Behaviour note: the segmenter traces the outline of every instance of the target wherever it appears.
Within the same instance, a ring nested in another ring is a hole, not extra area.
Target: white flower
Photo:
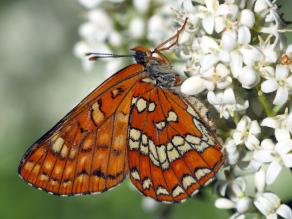
[[[139,39],[140,38],[144,35],[145,29],[145,25],[144,21],[140,18],[135,18],[133,19],[132,19],[129,25],[129,32],[131,36],[135,39]]]
[[[226,153],[225,152],[226,156],[226,161],[227,161],[229,165],[234,165],[238,162],[240,154],[238,150],[237,151],[237,146],[232,138],[228,138],[225,142],[224,145],[224,149]]]
[[[278,196],[277,196],[273,193],[267,193],[269,192],[258,195],[254,201],[254,204],[259,211],[269,219],[276,219],[278,215],[282,217],[287,219],[291,219],[292,217],[292,212],[290,208],[286,205],[285,204],[281,204],[281,201]]]
[[[240,144],[244,143],[249,150],[253,150],[259,146],[260,142],[257,138],[261,131],[260,127],[257,121],[255,120],[252,121],[248,116],[243,116],[237,125],[236,129],[233,134],[233,138],[235,142],[237,145]]]
[[[155,210],[159,205],[159,203],[151,198],[145,197],[143,197],[142,202],[142,208],[146,211],[151,212]]]
[[[273,116],[275,117],[268,117],[263,120],[261,124],[261,126],[266,126],[275,129],[275,136],[278,141],[279,141],[282,139],[290,139],[290,133],[292,133],[292,113],[288,114],[288,109],[287,107],[284,113],[284,114]]]
[[[249,210],[252,205],[252,201],[246,194],[246,184],[245,180],[241,177],[237,177],[233,182],[228,185],[227,192],[227,196],[230,198],[220,198],[215,201],[215,205],[217,208],[228,209],[235,209],[236,213],[231,216],[231,218],[237,218],[245,213]]]
[[[229,116],[233,116],[235,111],[243,111],[248,108],[249,104],[248,101],[246,101],[242,104],[237,103],[235,97],[233,90],[231,88],[227,88],[224,92],[219,92],[215,93],[212,91],[209,92],[207,96],[208,101],[219,111],[221,118],[222,116],[226,119],[230,118],[229,117]]]
[[[289,72],[289,68],[287,66],[281,65],[277,65],[273,77],[270,77],[261,84],[261,90],[265,93],[269,93],[273,92],[277,90],[275,98],[273,102],[276,105],[282,105],[286,103],[288,99],[288,93],[292,86],[292,76]]]
[[[232,82],[232,78],[231,78],[229,69],[224,65],[220,63],[219,64],[200,74],[191,77],[185,80],[183,84],[181,86],[181,91],[187,95],[191,95],[199,93],[205,89],[211,90],[212,91],[216,88],[220,89],[224,89],[228,87]]]
[[[99,4],[101,4],[99,3],[103,1],[101,0],[79,0],[80,4],[81,4],[87,8],[89,9],[94,8]]]
[[[261,143],[259,149],[254,151],[253,155],[253,159],[261,163],[265,163],[268,164],[268,167],[266,175],[266,180],[267,184],[272,184],[276,179],[280,173],[283,167],[291,168],[292,166],[292,140],[285,139],[275,144],[273,143],[271,139],[264,139]]]

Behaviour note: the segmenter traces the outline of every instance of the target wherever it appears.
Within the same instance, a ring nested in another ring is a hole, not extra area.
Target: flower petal
[[[224,91],[223,102],[225,104],[235,104],[236,102],[234,93],[232,89],[230,88],[229,88]]]
[[[277,140],[278,141],[282,141],[290,139],[290,134],[288,129],[286,128],[276,128],[275,131],[275,136]]]
[[[202,25],[204,29],[208,34],[212,34],[213,32],[215,23],[214,18],[213,16],[206,16],[202,21]]]
[[[235,78],[237,78],[239,74],[241,74],[243,62],[243,58],[241,54],[237,52],[236,53],[235,51],[231,53],[231,59],[230,66],[232,73]]]
[[[276,212],[277,212],[277,214],[286,219],[291,219],[292,217],[292,211],[290,207],[284,204],[281,204],[279,208],[278,208]]]
[[[235,203],[228,199],[224,198],[220,198],[215,201],[215,205],[217,208],[224,209],[230,209],[235,208]]]
[[[291,168],[292,166],[292,154],[286,154],[288,155],[284,155],[283,154],[282,159],[286,167]]]
[[[238,31],[238,43],[244,45],[246,45],[250,43],[251,39],[251,35],[250,30],[245,26],[243,26],[239,28]]]
[[[254,26],[255,22],[255,16],[253,12],[249,9],[243,9],[241,12],[239,20],[241,24],[246,26],[250,28],[252,28]]]
[[[276,89],[277,91],[278,86],[277,81],[275,79],[269,78],[271,79],[268,79],[263,82],[262,82],[261,86],[261,90],[265,93],[270,93],[275,91]]]
[[[289,68],[287,66],[281,65],[277,65],[276,68],[276,79],[279,80],[286,80],[289,73]]]
[[[288,137],[288,139],[284,139],[284,140],[277,143],[275,147],[275,152],[276,150],[279,154],[283,155],[281,154],[285,154],[288,153],[291,149],[292,151],[292,139],[291,141]]]
[[[273,104],[278,105],[282,105],[286,103],[288,99],[288,88],[284,87],[279,87],[276,94],[275,98],[273,102]]]
[[[265,127],[275,128],[277,124],[276,120],[275,119],[271,117],[268,117],[266,118],[262,121],[261,126],[267,126]]]
[[[263,168],[262,168],[257,172],[255,174],[255,179],[254,177],[255,185],[256,187],[258,192],[261,193],[264,191],[265,187],[265,174],[266,174]]]
[[[181,86],[181,92],[188,95],[192,95],[197,94],[203,91],[205,88],[203,79],[202,79],[198,76],[193,76],[185,80]]]
[[[229,31],[224,31],[223,35],[222,33],[221,44],[224,50],[230,51],[234,49],[236,47],[237,41],[237,35],[235,31],[233,30],[227,30]]]
[[[282,169],[282,167],[279,163],[278,161],[274,160],[269,166],[267,170],[266,177],[266,181],[268,185],[272,184],[275,181]]]
[[[208,55],[204,55],[206,56],[201,57],[200,61],[201,67],[201,72],[205,72],[206,71],[215,65],[219,60],[219,59],[216,55],[210,54]]]
[[[257,75],[257,74],[253,68],[254,67],[249,66],[245,66],[244,68],[243,66],[242,72],[239,74],[238,79],[242,85],[243,88],[250,89],[256,85],[258,83],[259,79]]]

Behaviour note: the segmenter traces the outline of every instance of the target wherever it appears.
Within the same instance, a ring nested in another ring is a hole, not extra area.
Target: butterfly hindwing
[[[29,183],[38,188],[52,193],[58,195],[69,195],[100,192],[105,191],[121,182],[128,172],[127,153],[127,136],[129,112],[134,88],[144,69],[143,65],[135,64],[127,67],[114,75],[95,90],[79,104],[54,127],[31,147],[24,156],[19,167],[19,173],[22,178]]]
[[[203,186],[213,179],[215,174],[223,162],[223,155],[221,151],[221,147],[214,135],[203,115],[196,111],[194,105],[200,103],[195,103],[194,99],[189,99],[173,92],[156,86],[150,80],[149,83],[139,83],[136,87],[133,96],[130,118],[129,129],[129,153],[128,151],[130,178],[137,189],[145,195],[153,198],[159,201],[170,202],[179,202],[189,197],[194,194]]]

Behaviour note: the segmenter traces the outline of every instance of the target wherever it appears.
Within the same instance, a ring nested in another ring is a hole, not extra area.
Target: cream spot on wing
[[[172,193],[173,196],[175,197],[179,196],[179,195],[184,193],[184,191],[181,186],[176,186]]]
[[[183,137],[179,136],[174,136],[172,140],[172,142],[175,146],[179,146],[184,144],[184,142],[185,142]]]
[[[155,125],[158,130],[162,130],[166,125],[167,124],[163,121],[161,122],[155,123]]]
[[[92,106],[92,117],[95,124],[98,125],[103,121],[105,117],[104,113],[100,110],[100,107],[98,103],[96,101]]]
[[[69,150],[67,145],[65,144],[64,144],[60,153],[60,154],[62,158],[66,158],[68,154]]]
[[[144,78],[140,81],[147,83],[150,83],[155,85],[156,83],[156,81],[151,79],[151,78],[146,77],[148,78]]]
[[[168,114],[168,116],[166,120],[169,122],[174,122],[178,121],[178,117],[176,113],[173,111],[169,111]]]
[[[161,145],[157,147],[157,151],[159,160],[162,164],[163,163],[166,161],[166,150],[165,145]]]
[[[134,140],[134,141],[138,141],[140,139],[141,133],[139,130],[133,128],[131,129],[130,130],[130,138]]]
[[[181,152],[179,153],[184,154],[189,151],[193,149],[192,148],[191,145],[186,142],[182,145],[178,146],[177,145],[177,149]]]
[[[188,113],[197,118],[199,118],[198,114],[196,113],[192,107],[188,105],[187,110]]]
[[[131,103],[131,105],[135,105],[137,101],[138,98],[137,97],[133,97]]]
[[[139,142],[138,141],[134,141],[131,139],[129,139],[129,145],[131,150],[136,149],[140,148],[139,147]]]
[[[41,174],[39,178],[40,181],[46,181],[50,178],[45,174]]]
[[[144,134],[142,134],[142,142],[144,145],[148,145],[148,137]]]
[[[145,155],[148,155],[148,144],[143,144],[141,141],[140,146],[140,152]]]
[[[34,163],[29,161],[28,161],[24,164],[23,168],[28,171],[29,170],[30,170],[34,167]]]
[[[122,123],[128,123],[129,114],[125,114],[121,112],[118,112],[116,116],[117,121],[118,121]]]
[[[74,159],[77,153],[77,150],[75,148],[71,148],[70,152],[69,153],[69,157],[70,159]]]
[[[157,147],[157,151],[159,160],[161,164],[162,169],[167,169],[169,167],[169,163],[167,159],[166,151],[166,147],[165,145],[161,145]]]
[[[160,186],[159,186],[156,191],[156,194],[159,195],[169,195],[169,193],[164,187]]]
[[[201,169],[197,169],[195,172],[195,175],[198,180],[211,172],[210,169],[206,168],[199,168]]]
[[[148,188],[152,187],[152,183],[150,179],[149,178],[145,178],[143,181],[142,188],[145,189],[150,189]]]
[[[122,88],[116,88],[111,91],[113,99],[114,98],[115,98],[124,91],[123,90]]]
[[[158,154],[157,156],[156,146],[153,141],[149,139],[149,148],[150,152],[153,156],[155,159],[156,160],[158,160]]]
[[[62,146],[64,142],[64,139],[60,137],[56,139],[56,140],[51,147],[52,147],[52,149],[55,153],[59,153],[61,150]]]
[[[171,162],[179,158],[180,156],[180,155],[176,149],[175,149],[171,143],[168,143],[167,146],[167,153],[169,161]]]
[[[205,142],[203,140],[200,144],[192,146],[199,152],[202,152],[207,148],[210,146]]]
[[[192,185],[192,184],[196,183],[196,181],[192,176],[188,175],[189,176],[184,176],[182,180],[183,187],[186,189]]]
[[[136,103],[136,105],[138,112],[140,112],[144,111],[147,107],[147,103],[143,98],[139,98]]]
[[[136,169],[132,169],[131,171],[131,175],[133,178],[134,179],[139,181],[140,180],[140,176],[138,171]]]
[[[153,112],[155,110],[156,104],[153,102],[151,102],[148,107],[148,111],[151,112]]]
[[[201,140],[200,138],[190,135],[187,135],[185,138],[186,141],[193,144],[200,144]]]

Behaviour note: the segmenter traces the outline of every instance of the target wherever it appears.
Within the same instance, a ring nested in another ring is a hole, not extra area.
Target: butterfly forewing
[[[179,202],[194,194],[204,185],[213,179],[215,174],[223,163],[223,156],[220,145],[216,139],[205,118],[204,111],[201,114],[195,110],[194,103],[204,109],[199,101],[191,100],[173,92],[156,86],[149,80],[144,80],[150,83],[140,82],[135,89],[132,102],[129,127],[129,168],[131,180],[136,187],[145,195],[153,198],[159,201],[170,202]],[[144,93],[140,92],[143,86]]]
[[[67,115],[61,121],[39,140],[27,151],[20,164],[19,169],[20,176],[26,181],[36,187],[54,194],[61,195],[70,195],[86,193],[102,192],[120,183],[124,178],[128,171],[127,154],[127,134],[129,114],[133,92],[137,82],[143,73],[144,67],[138,64],[134,64],[120,71],[95,90]]]

